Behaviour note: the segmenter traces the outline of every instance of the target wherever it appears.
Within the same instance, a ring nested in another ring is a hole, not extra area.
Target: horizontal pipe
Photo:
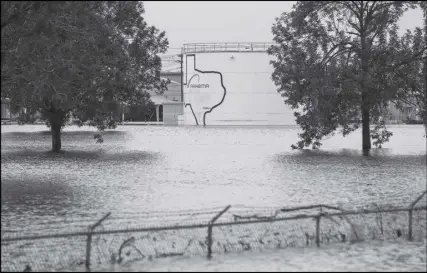
[[[243,43],[237,42],[239,43],[194,43],[184,44],[182,48],[182,53],[193,52],[250,52],[266,52],[267,48],[273,45],[278,45],[273,43],[257,42],[247,42]]]
[[[186,225],[163,227],[134,228],[119,230],[103,231],[99,231],[91,232],[92,235],[113,234],[125,233],[132,232],[140,232],[161,231],[170,230],[187,229],[206,228],[210,226],[216,227],[225,226],[239,225],[246,224],[252,224],[270,222],[274,222],[290,220],[305,219],[314,218],[319,216],[319,214],[314,214],[310,215],[298,215],[290,217],[286,217],[271,219],[250,220],[246,221],[217,223],[209,224]],[[18,241],[23,240],[31,240],[55,238],[63,238],[77,236],[87,236],[89,232],[76,232],[74,233],[68,233],[49,235],[27,236],[20,237],[2,238],[2,242]],[[373,214],[381,212],[385,213],[390,212],[407,212],[411,210],[410,208],[400,208],[398,209],[368,210],[358,211],[347,211],[334,213],[330,213],[324,214],[329,217],[338,216],[362,214]],[[427,207],[418,207],[412,209],[413,211],[422,210],[427,210]]]
[[[207,53],[265,53],[265,51],[257,50],[252,51],[247,51],[229,50],[221,50],[223,51],[218,50],[212,51],[198,51],[190,50],[183,53],[186,54],[191,54],[196,53],[200,54]]]
[[[184,47],[187,46],[192,46],[197,45],[195,46],[212,45],[226,45],[224,44],[231,45],[235,45],[239,44],[244,45],[251,45],[249,44],[258,45],[275,45],[275,43],[267,42],[222,42],[220,43],[187,43],[183,45]]]

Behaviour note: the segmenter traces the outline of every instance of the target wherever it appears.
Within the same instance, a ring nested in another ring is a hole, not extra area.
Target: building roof
[[[176,76],[180,76],[181,74],[181,72],[179,71],[161,71],[160,74],[162,76],[170,76],[172,75]]]
[[[174,101],[167,99],[162,95],[152,95],[150,98],[152,102],[156,105],[160,105],[170,103],[176,103],[176,101]]]

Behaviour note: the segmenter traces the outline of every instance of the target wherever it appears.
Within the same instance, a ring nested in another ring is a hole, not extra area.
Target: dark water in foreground
[[[122,214],[158,210],[179,210],[243,204],[249,206],[290,206],[319,203],[341,203],[349,206],[372,202],[408,204],[426,188],[426,142],[423,126],[391,126],[394,136],[382,149],[374,149],[369,157],[361,156],[361,138],[359,130],[346,138],[335,136],[325,141],[322,150],[292,151],[290,145],[297,141],[298,127],[267,128],[263,127],[227,128],[121,126],[114,131],[104,132],[104,144],[95,144],[92,129],[75,127],[64,129],[63,144],[64,154],[54,155],[47,152],[50,148],[50,135],[45,126],[26,126],[10,125],[1,127],[1,210],[2,230],[29,229],[36,225],[90,217],[110,211],[116,214]],[[44,232],[50,231],[47,225],[43,225]]]

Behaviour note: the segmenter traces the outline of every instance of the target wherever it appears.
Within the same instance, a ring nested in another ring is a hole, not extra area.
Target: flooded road
[[[152,211],[179,210],[218,207],[229,205],[266,206],[293,206],[318,203],[339,204],[350,207],[370,202],[408,204],[426,188],[426,140],[423,136],[425,132],[423,126],[390,126],[393,136],[383,149],[373,149],[370,157],[361,156],[361,132],[357,131],[345,138],[337,135],[326,140],[320,150],[291,151],[290,145],[297,141],[298,127],[243,127],[239,128],[221,127],[175,127],[119,126],[116,130],[104,132],[104,143],[98,145],[93,138],[94,129],[71,127],[65,129],[62,139],[64,154],[54,155],[50,153],[51,135],[43,125],[9,125],[1,127],[1,209],[2,231],[39,231],[48,232],[94,221],[97,216],[109,211],[123,217],[132,217],[132,213]]]

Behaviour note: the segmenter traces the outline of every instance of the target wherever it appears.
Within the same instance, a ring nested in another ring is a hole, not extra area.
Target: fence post
[[[413,211],[411,207],[409,210],[409,220],[408,235],[408,240],[411,241],[412,241],[413,237],[412,239],[412,223]]]
[[[212,246],[213,242],[212,235],[212,231],[214,222],[222,215],[232,206],[229,205],[225,208],[214,217],[212,219],[209,223],[208,230],[207,245],[208,243],[208,252],[207,257],[209,260],[212,256]]]
[[[90,270],[91,249],[92,235],[92,234],[95,228],[101,224],[105,219],[111,215],[111,212],[109,212],[103,217],[93,225],[89,226],[88,230],[88,234],[86,248],[86,258],[85,265],[87,270]]]
[[[208,235],[207,239],[208,251],[207,257],[209,260],[212,256],[212,245],[213,241],[212,236],[212,227],[211,223],[208,227]]]
[[[413,214],[413,209],[417,203],[421,200],[423,196],[427,194],[427,190],[426,189],[414,202],[413,201],[409,207],[409,218],[408,235],[408,240],[411,241],[413,240],[412,230]]]
[[[319,216],[316,216],[316,243],[317,247],[320,247],[320,221],[321,215],[317,215]]]
[[[90,264],[91,248],[92,234],[89,228],[88,231],[87,241],[86,248],[86,256],[85,265],[87,270],[91,269],[90,268]]]

